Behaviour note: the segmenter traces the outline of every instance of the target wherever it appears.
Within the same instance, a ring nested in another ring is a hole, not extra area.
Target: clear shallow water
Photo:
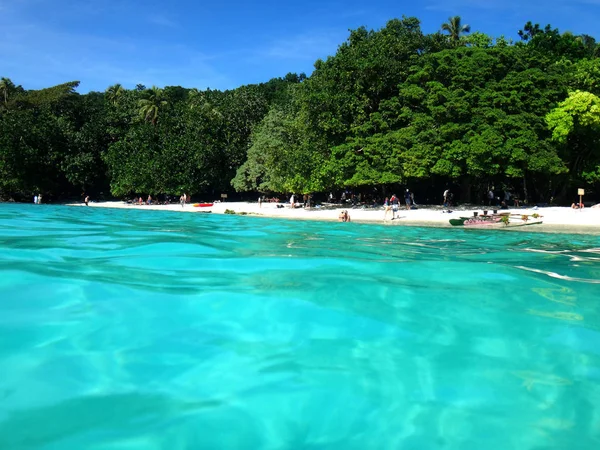
[[[0,205],[0,449],[306,449],[600,449],[600,236],[595,236],[285,221],[245,217],[23,205]]]

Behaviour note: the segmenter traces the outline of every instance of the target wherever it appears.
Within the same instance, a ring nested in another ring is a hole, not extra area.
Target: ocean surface
[[[98,450],[219,449],[600,449],[600,236],[509,231],[449,229],[290,221],[249,217],[39,205],[4,205],[0,205],[0,449],[89,449]]]

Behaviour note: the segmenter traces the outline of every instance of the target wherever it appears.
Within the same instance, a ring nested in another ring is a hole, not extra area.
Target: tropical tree
[[[12,81],[9,78],[3,77],[0,80],[0,94],[3,99],[5,107],[7,106],[8,100],[12,93],[16,91],[16,87]]]
[[[443,23],[441,26],[441,30],[447,32],[450,40],[454,45],[458,45],[462,34],[469,33],[471,28],[468,24],[463,25],[460,16],[455,16],[449,18],[447,23]]]
[[[600,144],[600,98],[592,93],[581,91],[570,92],[568,97],[546,115],[546,121],[552,133],[552,138],[565,146],[563,158],[569,162],[571,175],[589,183],[600,183],[600,153],[598,149]]]
[[[592,57],[597,56],[598,52],[598,46],[595,39],[591,35],[583,34],[576,37],[575,40],[580,43],[581,43],[585,50],[587,56]]]
[[[163,90],[155,86],[152,87],[152,88],[146,91],[146,98],[140,99],[138,102],[140,116],[146,121],[150,122],[155,126],[158,119],[160,109],[168,103],[164,98],[163,94]]]
[[[523,29],[518,31],[518,35],[523,41],[527,41],[535,37],[536,35],[543,34],[544,31],[541,29],[539,24],[534,24],[529,20],[525,25]]]
[[[125,91],[125,90],[122,85],[118,83],[114,85],[109,87],[105,92],[106,97],[108,101],[115,105],[117,104],[119,100],[123,95]]]

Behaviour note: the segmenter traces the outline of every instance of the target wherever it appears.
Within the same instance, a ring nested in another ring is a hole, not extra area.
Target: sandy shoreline
[[[339,212],[347,208],[353,222],[385,224],[393,226],[400,225],[450,227],[449,219],[468,216],[472,216],[473,211],[482,211],[476,207],[469,209],[455,210],[451,213],[445,213],[439,208],[422,207],[416,210],[400,210],[398,219],[390,221],[390,216],[384,221],[384,208],[353,209],[349,207],[319,208],[297,208],[291,209],[288,204],[283,208],[278,208],[276,203],[264,203],[259,207],[258,203],[240,202],[233,202],[215,203],[212,207],[204,208],[194,207],[190,203],[184,207],[178,204],[162,205],[134,205],[123,202],[106,202],[90,203],[90,207],[112,208],[136,210],[154,210],[199,213],[210,211],[214,214],[224,214],[226,209],[259,217],[325,221],[338,221]],[[508,211],[513,213],[524,214],[530,214],[537,213],[543,216],[543,224],[528,227],[512,228],[517,230],[555,232],[579,232],[600,234],[600,208],[587,208],[583,210],[576,210],[566,207],[548,207],[536,209],[513,209]],[[85,206],[82,202],[67,206]]]

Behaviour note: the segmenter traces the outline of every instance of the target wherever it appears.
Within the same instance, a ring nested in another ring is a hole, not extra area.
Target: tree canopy
[[[0,78],[0,198],[22,198],[38,191],[58,198],[90,193],[116,196],[197,193],[209,196],[219,192],[322,192],[339,189],[369,190],[409,184],[425,191],[452,184],[463,201],[478,197],[491,185],[505,186],[536,202],[567,197],[570,189],[583,183],[592,191],[600,189],[600,51],[595,39],[589,35],[575,35],[529,22],[517,33],[518,41],[474,31],[457,16],[449,18],[438,33],[423,34],[418,18],[391,19],[381,30],[353,29],[334,55],[316,61],[311,76],[289,73],[283,77],[226,91],[189,89],[177,86],[127,89],[117,83],[102,93],[77,94],[77,80],[41,90],[25,90],[8,78]]]

